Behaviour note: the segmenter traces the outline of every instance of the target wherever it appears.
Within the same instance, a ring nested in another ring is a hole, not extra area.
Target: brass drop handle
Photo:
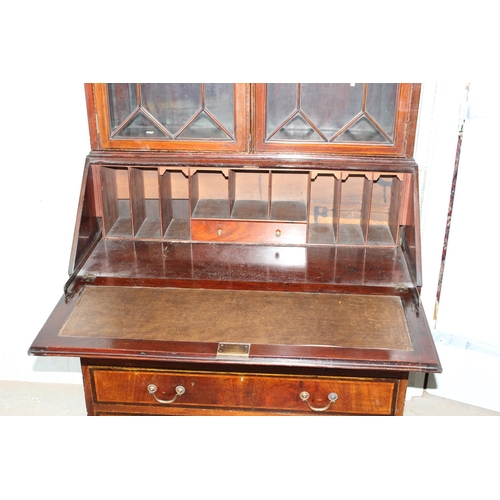
[[[281,230],[279,229],[277,229],[275,233],[276,235],[276,237],[280,237],[281,235]]]
[[[219,228],[217,231],[217,234],[219,237],[222,236],[223,232],[223,230]]]
[[[168,400],[163,400],[158,398],[155,393],[156,393],[158,389],[156,385],[154,384],[149,384],[147,387],[148,393],[154,397],[157,402],[164,404],[170,404],[174,402],[177,398],[178,396],[182,396],[185,392],[185,388],[182,386],[177,386],[175,389],[176,394],[173,399],[166,401]]]
[[[328,410],[331,404],[336,402],[338,398],[338,394],[337,394],[333,392],[329,394],[328,395],[329,404],[324,407],[320,408],[313,407],[309,402],[309,400],[310,394],[306,391],[304,391],[300,393],[300,397],[302,401],[307,402],[307,404],[312,411],[324,411]]]

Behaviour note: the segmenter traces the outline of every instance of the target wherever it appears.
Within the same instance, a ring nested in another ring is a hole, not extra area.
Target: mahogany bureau
[[[80,357],[88,415],[402,415],[409,372],[439,372],[441,367],[420,300],[421,271],[418,187],[418,167],[412,159],[420,90],[419,84],[114,84],[85,84],[92,152],[86,158],[67,282],[59,302],[29,349],[31,355]]]

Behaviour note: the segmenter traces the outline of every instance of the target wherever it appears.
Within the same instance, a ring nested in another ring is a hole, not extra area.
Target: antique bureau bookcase
[[[80,357],[88,415],[305,415],[402,415],[409,372],[439,372],[441,367],[420,300],[421,270],[417,165],[412,159],[421,86],[414,84],[95,84],[85,84],[92,152],[86,158],[67,282],[62,297],[28,351],[31,355]]]

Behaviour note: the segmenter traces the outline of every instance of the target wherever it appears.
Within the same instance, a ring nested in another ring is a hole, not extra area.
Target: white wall
[[[463,137],[442,287],[434,334],[443,365],[443,373],[432,378],[429,392],[445,397],[494,410],[500,412],[500,331],[497,318],[498,296],[497,286],[500,276],[497,264],[498,254],[496,221],[500,212],[498,205],[498,190],[496,181],[500,167],[500,161],[494,151],[497,141],[496,123],[500,107],[496,97],[494,84],[471,82],[468,105],[465,109],[465,119]],[[451,183],[435,179],[436,190],[442,184],[443,190]],[[435,215],[428,209],[429,219]]]
[[[425,83],[422,86],[417,133],[414,156],[419,166],[419,173],[421,217],[422,263],[422,279],[423,283],[421,295],[424,310],[430,325],[434,326],[433,317],[446,224],[457,141],[460,104],[464,97],[464,83],[447,84]],[[407,398],[422,395],[424,383],[424,374],[411,374]]]
[[[28,357],[27,350],[62,294],[67,272],[85,157],[90,150],[83,82],[55,83],[51,81],[37,81],[35,85],[30,79],[2,82],[4,102],[1,124],[1,137],[5,139],[2,150],[6,156],[2,162],[2,175],[0,204],[2,242],[0,246],[3,290],[1,302],[0,327],[2,347],[0,351],[0,380],[10,380],[82,383],[78,359]]]
[[[465,98],[465,83],[443,84],[423,83],[415,152],[415,158],[419,166],[420,176],[422,265],[423,277],[422,300],[429,323],[434,326],[433,319],[445,231],[456,152],[460,111],[460,104]]]

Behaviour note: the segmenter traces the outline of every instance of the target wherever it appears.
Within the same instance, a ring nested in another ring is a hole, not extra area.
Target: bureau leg
[[[92,391],[92,387],[90,373],[88,365],[84,362],[86,360],[80,359],[81,365],[83,378],[84,390],[87,412],[88,416],[93,416],[95,415],[93,403]]]
[[[394,411],[394,415],[398,416],[402,416],[404,411],[404,407],[406,395],[408,380],[409,373],[404,373],[400,379],[398,385],[396,400]]]

